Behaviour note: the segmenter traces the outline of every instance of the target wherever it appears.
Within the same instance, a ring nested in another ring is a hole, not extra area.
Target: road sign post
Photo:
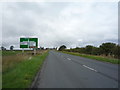
[[[34,55],[36,55],[36,48],[34,48]]]
[[[23,48],[24,51],[24,48],[33,48],[34,52],[34,55],[36,55],[36,48],[38,48],[38,38],[20,38],[20,48]],[[24,52],[23,50],[22,52]]]
[[[24,48],[22,48],[22,53],[24,53]]]

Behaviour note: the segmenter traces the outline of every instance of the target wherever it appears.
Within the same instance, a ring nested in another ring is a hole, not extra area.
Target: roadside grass
[[[12,54],[9,55],[5,56],[7,55],[3,56],[2,57],[2,72],[8,71],[16,66],[17,66],[17,64],[23,61],[28,59],[30,56],[30,55],[19,54],[19,55],[14,54],[13,56],[13,54],[11,55]]]
[[[83,54],[72,52],[61,51],[64,53],[74,55],[83,57],[87,58],[101,61],[106,62],[112,63],[115,64],[120,64],[120,60],[118,59],[110,58],[99,56],[91,55]]]
[[[14,55],[22,52],[20,51],[2,51],[2,56]]]
[[[10,69],[6,68],[5,69],[3,72],[2,77],[2,88],[29,88],[32,83],[33,80],[38,71],[41,67],[43,63],[43,62],[47,56],[48,55],[48,51],[44,52],[40,55],[32,56],[32,57],[31,59],[25,58],[27,59],[23,58],[26,60],[22,60],[19,62],[14,63],[17,64],[9,67],[11,67]],[[8,64],[3,64],[6,65]]]

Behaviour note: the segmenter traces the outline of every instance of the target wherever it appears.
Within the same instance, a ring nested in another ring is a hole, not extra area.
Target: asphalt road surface
[[[40,74],[38,75],[34,85],[34,87],[39,88],[118,88],[118,65],[116,65],[112,64],[89,59],[77,56],[66,54],[54,51],[50,51],[48,56],[46,59]]]

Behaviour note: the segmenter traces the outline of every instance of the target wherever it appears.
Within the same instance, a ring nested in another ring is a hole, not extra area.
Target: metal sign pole
[[[22,48],[22,53],[24,53],[24,48]]]
[[[34,48],[34,55],[36,55],[36,48]]]

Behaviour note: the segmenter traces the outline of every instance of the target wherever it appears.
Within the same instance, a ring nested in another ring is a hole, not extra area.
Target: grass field
[[[6,52],[8,53],[4,56],[3,54],[3,64],[2,79],[2,88],[29,88],[36,74],[41,67],[43,62],[48,54],[48,51],[43,51],[45,52],[40,53],[40,55],[36,55],[34,56],[19,54],[17,55],[18,52],[13,54],[13,53],[11,54],[10,52]],[[10,53],[9,55],[7,54]]]
[[[74,55],[83,57],[92,59],[101,61],[106,62],[112,63],[115,64],[120,64],[120,60],[119,59],[109,58],[100,56],[90,55],[83,54],[72,52],[61,51],[64,53]]]
[[[2,56],[6,56],[13,55],[23,52],[21,51],[2,51]]]

